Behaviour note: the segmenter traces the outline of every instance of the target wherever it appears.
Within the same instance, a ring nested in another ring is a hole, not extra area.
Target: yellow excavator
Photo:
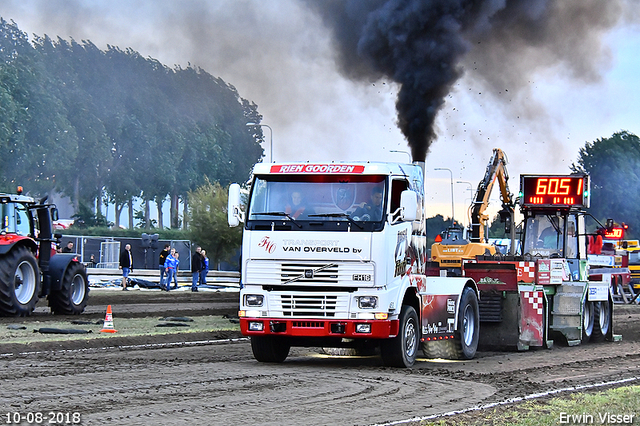
[[[479,255],[496,255],[496,248],[488,242],[488,216],[486,212],[489,202],[490,194],[497,179],[501,192],[502,209],[499,213],[501,221],[505,223],[505,229],[510,233],[511,243],[509,255],[513,255],[515,250],[514,201],[508,186],[507,160],[503,150],[495,148],[486,170],[484,177],[480,182],[469,210],[470,220],[470,234],[467,239],[463,237],[462,230],[447,229],[438,236],[431,249],[431,261],[438,263],[440,270],[446,270],[448,275],[456,276],[461,274],[463,260],[474,260]]]

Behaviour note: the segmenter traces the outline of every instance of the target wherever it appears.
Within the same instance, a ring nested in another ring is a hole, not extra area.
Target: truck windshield
[[[289,175],[285,176],[257,176],[254,180],[248,212],[248,221],[281,219],[299,223],[312,221],[347,222],[354,224],[370,222],[381,222],[385,217],[387,194],[385,183],[385,176],[371,175],[360,175],[356,176],[344,175]]]
[[[565,218],[561,216],[545,215],[538,215],[527,219],[524,246],[524,253],[527,254],[545,257],[554,257],[563,256],[565,224]]]

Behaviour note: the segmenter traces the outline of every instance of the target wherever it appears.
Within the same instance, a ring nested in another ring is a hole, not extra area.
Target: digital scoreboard
[[[605,229],[604,232],[604,237],[605,239],[616,240],[623,240],[624,238],[624,233],[625,229],[622,227],[611,227],[613,228]]]
[[[539,207],[572,208],[589,208],[589,175],[520,175],[521,203],[523,207],[534,208]]]

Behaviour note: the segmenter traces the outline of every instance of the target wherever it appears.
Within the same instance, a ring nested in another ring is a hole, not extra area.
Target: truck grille
[[[325,323],[322,321],[293,321],[292,323],[292,327],[295,328],[316,328],[323,329]]]
[[[335,315],[337,303],[337,296],[320,296],[298,295],[281,295],[281,301],[283,313],[284,316],[296,316],[315,317],[319,316],[326,317],[334,317]]]
[[[312,264],[303,264],[283,263],[281,267],[281,284],[287,284],[291,282],[307,283],[311,282],[324,285],[329,284],[338,284],[339,280],[338,269],[338,264],[332,263],[320,266]]]
[[[372,262],[339,262],[303,261],[298,262],[292,261],[284,262],[265,260],[252,260],[247,263],[246,270],[246,284],[278,287],[283,288],[290,286],[307,286],[311,289],[315,287],[375,287],[374,266]]]
[[[343,319],[347,317],[348,305],[350,298],[350,294],[330,294],[312,293],[296,294],[273,292],[268,293],[270,310],[275,317],[292,318],[334,318]],[[304,322],[310,325],[311,322]]]

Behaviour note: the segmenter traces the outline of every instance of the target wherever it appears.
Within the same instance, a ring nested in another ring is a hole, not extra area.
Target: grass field
[[[609,425],[613,424],[636,425],[640,424],[640,386],[626,386],[623,387],[590,393],[578,393],[546,399],[536,399],[517,404],[502,406],[440,419],[436,421],[426,421],[419,424],[426,426],[461,426],[500,425],[523,426],[574,425]]]
[[[149,317],[122,319],[114,318],[114,328],[117,333],[107,333],[101,332],[104,324],[103,320],[88,324],[74,324],[69,321],[50,322],[32,322],[22,325],[18,322],[4,325],[0,328],[0,349],[3,344],[14,343],[20,344],[45,341],[67,341],[73,339],[107,339],[113,336],[126,337],[150,335],[180,333],[212,332],[214,331],[239,330],[239,325],[219,316],[197,316],[192,318],[177,318],[171,321],[157,317]],[[38,332],[42,329],[72,330],[80,332],[74,333],[59,334]],[[180,321],[176,319],[189,319],[192,321]],[[23,329],[14,329],[17,327],[26,327]]]

